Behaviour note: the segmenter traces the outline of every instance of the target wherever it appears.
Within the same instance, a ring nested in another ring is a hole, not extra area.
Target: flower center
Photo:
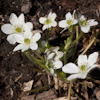
[[[84,21],[81,21],[81,25],[84,26],[88,25],[87,21],[86,20],[82,20]]]
[[[27,45],[28,44],[30,43],[30,39],[26,38],[28,39],[24,39],[24,41]]]
[[[82,72],[86,71],[86,65],[82,65],[80,68],[80,69]]]
[[[51,21],[48,17],[46,20],[46,24],[50,24],[51,22]]]
[[[67,24],[70,25],[71,25],[73,21],[71,20],[67,20]]]
[[[22,30],[20,27],[18,27],[14,30],[19,33],[23,31]]]

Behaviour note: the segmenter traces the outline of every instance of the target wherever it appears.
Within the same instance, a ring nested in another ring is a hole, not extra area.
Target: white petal
[[[95,21],[95,19],[92,19],[87,21],[88,22],[90,26],[98,25],[98,23],[99,22]]]
[[[90,21],[89,26],[93,26],[98,25],[98,22],[94,21],[96,22],[91,22]]]
[[[88,70],[87,73],[92,69],[98,67],[100,67],[96,64],[92,65]]]
[[[13,38],[14,38],[16,42],[20,43],[24,43],[24,37],[21,35],[17,34],[13,34]]]
[[[82,14],[79,20],[86,20],[86,19]]]
[[[17,17],[13,12],[10,16],[9,20],[12,25],[18,25],[18,18]]]
[[[33,28],[33,24],[30,22],[28,22],[24,24],[24,25],[25,30],[29,30],[27,29],[32,30]]]
[[[60,33],[64,32],[67,28],[64,28]]]
[[[55,77],[57,77],[57,75],[54,71],[54,69],[50,68],[50,73]]]
[[[53,21],[51,26],[55,27],[56,25],[57,27],[57,22],[55,21]]]
[[[48,15],[48,17],[50,17],[51,19],[52,13],[51,11]]]
[[[53,74],[54,74],[54,69],[52,68],[50,68],[50,73]]]
[[[81,30],[85,33],[88,33],[89,29],[90,31],[90,26],[86,26],[86,27],[81,26]]]
[[[7,41],[11,44],[15,44],[16,42],[16,41],[13,36],[15,34],[12,34],[7,36]]]
[[[82,15],[80,12],[78,15],[78,19],[80,19]]]
[[[66,21],[67,20],[63,20],[59,22],[59,27],[64,28],[68,28],[69,26]]]
[[[98,56],[98,52],[93,52],[95,53],[90,54],[88,59],[88,63],[90,67],[91,66],[97,61]]]
[[[33,43],[30,45],[30,49],[35,50],[39,49],[38,48],[38,44],[37,43]]]
[[[83,65],[87,64],[88,60],[87,62],[87,56],[85,55],[79,55],[78,60],[78,66],[81,67]]]
[[[59,46],[57,46],[53,48],[53,51],[56,52],[60,49]]]
[[[78,23],[79,22],[75,19],[73,23],[71,24],[74,25]]]
[[[69,63],[67,64],[62,67],[62,71],[65,73],[70,73],[68,74],[74,73],[78,73],[79,69],[74,63]]]
[[[79,74],[72,74],[74,75],[70,75],[67,79],[68,80],[72,80],[78,78]]]
[[[18,20],[18,24],[23,24],[21,25],[25,24],[24,14],[23,13],[19,15]]]
[[[55,58],[55,60],[57,60],[62,57],[63,57],[63,52],[62,51],[58,51],[56,55],[57,55]]]
[[[53,68],[56,69],[60,69],[63,65],[63,63],[59,60],[55,61],[52,63],[54,64]]]
[[[66,16],[66,20],[68,20],[73,19],[73,18],[70,12],[69,12],[64,16]]]
[[[73,13],[73,20],[75,15],[76,10],[74,10]]]
[[[50,24],[46,24],[47,29],[48,28],[51,28],[52,27],[52,23],[48,23]]]
[[[21,52],[22,51],[23,52],[29,49],[29,45],[25,45],[25,48],[22,48]]]
[[[40,17],[39,20],[40,23],[43,24],[44,24],[47,18],[45,17]]]
[[[37,42],[41,37],[41,34],[39,33],[35,33],[37,34],[34,34],[31,41],[33,42]]]
[[[1,29],[5,34],[9,34],[13,33],[13,26],[10,24],[6,24],[2,25]]]
[[[86,73],[79,73],[79,74],[78,78],[83,79],[85,79],[87,75],[87,71]]]
[[[48,55],[48,59],[52,59],[54,57],[55,53],[51,53]]]
[[[22,44],[18,44],[14,49],[13,51],[17,51],[22,49],[26,50],[25,49],[27,50],[27,46]]]
[[[47,16],[50,17],[52,21],[55,20],[56,16],[56,15],[57,14],[53,13],[50,15]]]
[[[48,28],[47,25],[44,25],[42,28],[43,31]]]
[[[26,30],[24,33],[24,38],[26,38],[31,39],[33,35],[33,34],[30,30]]]

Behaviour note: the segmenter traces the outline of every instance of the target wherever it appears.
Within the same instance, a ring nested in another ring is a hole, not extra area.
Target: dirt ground
[[[38,22],[39,17],[47,15],[50,11],[55,12],[57,15],[57,17],[56,21],[59,21],[65,18],[65,14],[68,12],[73,12],[73,10],[77,9],[77,13],[78,12],[86,16],[86,17],[96,19],[99,23],[99,25],[96,27],[100,29],[100,0],[0,0],[0,29],[2,24],[9,23],[9,17],[11,13],[15,13],[17,16],[22,13],[26,14],[25,15],[25,20],[28,21],[32,22],[34,26],[34,29],[42,29],[42,25]],[[32,89],[38,88],[44,86],[48,84],[48,81],[47,74],[38,74],[38,72],[32,69],[33,67],[43,70],[42,68],[35,63],[29,60],[23,53],[19,51],[17,52],[13,52],[13,49],[16,45],[17,44],[13,45],[9,44],[6,39],[7,35],[5,34],[0,30],[0,100],[18,100],[19,96],[21,95],[23,83],[31,80],[35,80],[34,81]],[[81,95],[83,99],[82,100],[87,99],[85,100],[100,100],[100,98],[98,94],[100,93],[100,85],[95,83],[93,83],[93,87],[92,89],[90,88],[87,89],[87,93],[85,90],[81,85],[80,90],[81,93],[83,93],[78,95]],[[66,96],[67,92],[66,90],[60,89],[62,92],[60,93],[57,89],[56,91],[53,85],[51,88],[47,88],[46,90],[49,91],[52,89],[53,93],[55,96],[54,98],[58,98],[62,96]],[[54,29],[52,35],[56,35],[61,39],[67,38],[65,34],[59,35],[59,34],[61,30],[59,27],[58,29]],[[87,54],[89,54],[95,51],[96,51],[100,52],[100,42],[96,43]],[[91,75],[93,76],[97,79],[100,80],[100,69],[95,69],[96,73],[95,72]],[[38,98],[36,97],[44,91],[39,91],[41,92],[36,92],[30,94],[36,96],[33,98]],[[51,41],[51,44],[55,45],[59,44],[59,39],[57,39],[55,43]],[[45,31],[44,31],[42,39],[46,39],[44,38],[45,34]],[[42,100],[42,96],[41,98],[35,99],[38,100]],[[15,80],[20,76],[21,76],[17,81]],[[35,100],[33,99],[26,99],[29,100]],[[44,100],[50,100],[45,98]],[[78,100],[73,98],[72,100]],[[100,36],[97,38],[100,39]],[[39,83],[40,81],[40,84],[36,84]],[[86,96],[88,96],[88,99],[87,98]],[[64,32],[65,33],[68,31]],[[100,64],[100,61],[98,61],[99,62]],[[52,76],[51,79],[52,81]]]

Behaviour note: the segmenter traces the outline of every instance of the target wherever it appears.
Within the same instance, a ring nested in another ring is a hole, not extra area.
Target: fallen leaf
[[[27,91],[31,90],[32,86],[34,81],[32,79],[31,81],[25,82],[24,81],[23,90],[24,92]]]

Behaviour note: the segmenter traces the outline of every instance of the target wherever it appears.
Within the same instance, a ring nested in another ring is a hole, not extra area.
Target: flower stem
[[[74,33],[74,28],[73,31],[69,38],[69,39],[64,48],[64,64],[68,63],[67,62],[66,58],[66,54],[67,50],[72,38]]]
[[[49,36],[49,28],[47,31],[47,42],[48,44]]]
[[[77,42],[80,38],[82,35],[82,31],[81,31],[79,36],[77,36],[79,37],[75,39],[70,45],[70,46]]]
[[[68,100],[70,100],[71,88],[72,84],[71,80],[70,82],[68,92]]]
[[[96,80],[92,78],[87,76],[86,79],[90,80],[98,84],[100,84],[100,81],[98,80]]]
[[[43,62],[44,60],[38,53],[34,51],[35,55],[36,54]]]
[[[40,73],[47,73],[44,71],[42,71],[34,67],[29,66],[30,68]]]
[[[76,43],[75,48],[74,50],[73,48],[73,53],[72,60],[73,60],[76,53],[77,48],[78,44],[78,41],[74,42]],[[76,26],[76,40],[79,36],[80,39],[78,31],[78,26]]]
[[[38,61],[40,60],[38,60],[30,55],[30,54],[29,50],[28,50],[24,52],[25,55],[33,61],[35,62],[42,67],[45,68],[45,66]]]

